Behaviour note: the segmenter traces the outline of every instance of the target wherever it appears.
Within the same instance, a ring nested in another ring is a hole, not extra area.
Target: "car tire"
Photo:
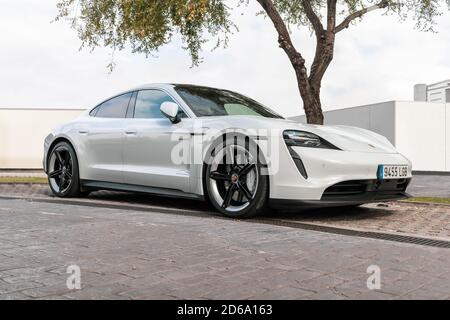
[[[207,198],[217,211],[227,217],[243,219],[250,218],[260,215],[264,212],[268,201],[269,189],[269,180],[265,170],[264,162],[260,156],[257,145],[247,137],[234,136],[227,138],[219,139],[209,153],[206,161],[203,180]],[[233,164],[218,164],[215,160],[222,158],[221,152],[225,152],[225,158],[227,151],[238,146],[241,153],[247,153],[253,160],[245,161],[246,155],[241,155],[241,161],[237,161]],[[253,167],[245,173],[242,172],[251,165]],[[253,175],[253,181],[249,181],[249,175]]]
[[[82,195],[80,188],[79,169],[77,157],[73,147],[67,142],[63,141],[56,144],[52,149],[48,156],[47,171],[49,185],[54,195],[61,198],[67,198],[78,197]]]

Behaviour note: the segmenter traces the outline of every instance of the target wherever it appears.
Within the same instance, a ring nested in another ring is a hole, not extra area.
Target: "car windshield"
[[[197,117],[217,116],[238,115],[250,115],[271,118],[283,118],[274,112],[255,101],[239,94],[230,91],[196,86],[176,86],[175,89],[177,92],[188,105]]]

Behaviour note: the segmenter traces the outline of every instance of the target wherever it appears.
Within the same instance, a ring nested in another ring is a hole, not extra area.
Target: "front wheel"
[[[77,157],[73,148],[68,142],[59,142],[52,150],[48,159],[48,179],[50,188],[55,196],[63,198],[75,197],[80,195],[79,173]]]
[[[244,140],[237,137],[232,137],[217,144],[210,155],[206,165],[205,178],[205,186],[209,200],[218,211],[226,216],[234,218],[248,218],[256,216],[262,213],[266,205],[268,196],[268,176],[263,173],[263,166],[258,156],[258,151],[254,143],[250,142],[248,138]]]

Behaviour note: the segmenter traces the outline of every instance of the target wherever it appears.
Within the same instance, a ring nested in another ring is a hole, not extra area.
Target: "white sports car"
[[[166,84],[152,84],[130,90],[108,99],[86,112],[80,117],[53,130],[45,139],[44,166],[53,193],[59,197],[76,197],[101,188],[207,200],[222,214],[232,217],[246,218],[259,214],[268,205],[293,207],[318,206],[354,206],[370,202],[407,198],[406,189],[412,177],[411,162],[398,152],[386,138],[370,131],[354,127],[305,125],[284,119],[270,109],[247,97],[230,91],[190,85]]]

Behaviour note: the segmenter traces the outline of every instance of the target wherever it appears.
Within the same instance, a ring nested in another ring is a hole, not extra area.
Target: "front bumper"
[[[343,206],[360,205],[365,203],[389,201],[405,199],[411,197],[405,192],[411,180],[412,179],[393,179],[384,181],[376,180],[345,181],[332,186],[326,189],[320,200],[271,199],[271,206],[280,208],[305,207],[309,208],[314,207],[330,207]]]
[[[359,204],[369,202],[401,199],[407,197],[406,188],[412,177],[412,169],[410,161],[398,153],[353,152],[347,151],[322,149],[293,147],[294,151],[300,156],[308,176],[305,178],[299,171],[287,148],[284,155],[280,156],[278,171],[271,174],[270,185],[270,199],[274,202],[293,201],[302,203],[313,203],[318,202],[333,205],[345,202],[349,204]],[[408,173],[406,186],[403,190],[392,192],[386,192],[384,182],[380,191],[373,188],[377,182],[377,172],[379,165],[408,165]],[[366,193],[354,194],[340,195],[339,199],[330,198],[331,194],[325,192],[330,188],[339,184],[353,181],[368,181]]]

